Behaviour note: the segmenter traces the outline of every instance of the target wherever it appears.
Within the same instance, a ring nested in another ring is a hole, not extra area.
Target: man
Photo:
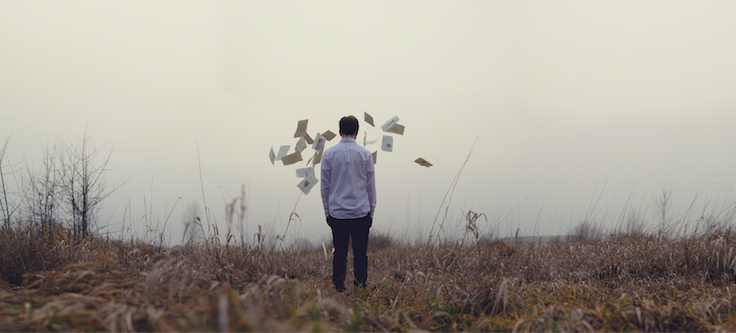
[[[333,244],[335,249],[333,261],[333,283],[337,291],[341,292],[345,290],[346,265],[349,241],[352,237],[352,245],[354,257],[354,286],[366,288],[367,272],[367,246],[369,233],[376,204],[376,196],[373,157],[370,152],[356,143],[359,126],[358,120],[353,116],[342,117],[339,123],[339,133],[342,138],[338,144],[326,150],[323,155],[321,170],[321,193],[327,224],[331,227],[333,236]]]

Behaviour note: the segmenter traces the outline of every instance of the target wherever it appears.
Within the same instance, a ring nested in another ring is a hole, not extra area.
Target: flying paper
[[[385,132],[399,121],[399,117],[397,116],[395,116],[389,120],[384,124],[381,127],[382,131]]]
[[[283,157],[282,159],[283,165],[290,165],[302,160],[302,158],[301,153],[297,151],[297,152],[291,154]]]
[[[328,141],[330,141],[337,135],[329,130],[322,134],[327,140]]]
[[[281,158],[287,155],[290,147],[290,145],[282,145],[279,149],[278,153],[275,158],[277,160],[281,160]]]
[[[421,158],[416,159],[414,162],[418,163],[419,165],[427,167],[431,167],[433,165],[424,159],[420,157]]]
[[[314,173],[314,168],[312,167],[306,167],[308,168],[304,168],[296,169],[296,174],[298,178],[304,178],[309,176],[309,175]]]
[[[396,134],[403,135],[404,133],[405,126],[396,123],[387,130],[385,131],[387,132]]]
[[[306,135],[307,133],[307,128],[308,120],[306,119],[304,120],[300,120],[298,123],[297,129],[294,135],[294,138],[302,137]]]
[[[296,145],[295,146],[296,151],[300,152],[304,150],[307,146],[306,140],[304,137],[300,137],[300,138]]]
[[[383,137],[381,150],[382,149],[384,151],[392,152],[393,146],[393,137],[385,135]]]
[[[378,139],[377,137],[376,139],[369,141],[367,139],[367,133],[368,132],[364,131],[364,136],[363,145],[364,147],[369,144],[374,144]]]
[[[272,145],[269,155],[270,160],[272,164],[273,166],[275,162],[275,156],[276,156],[273,149],[273,147]]]
[[[322,156],[324,151],[324,145],[321,150],[315,154],[315,155],[313,158],[313,165],[316,165],[320,163],[321,161]]]
[[[312,146],[313,149],[317,151],[321,150],[324,146],[327,140],[326,137],[322,136],[321,134],[317,134],[313,145]]]
[[[377,161],[377,151],[376,151],[372,153],[372,156],[374,164],[375,165]]]
[[[312,174],[309,174],[305,179],[300,182],[297,186],[304,194],[308,194],[313,187],[317,184],[319,180]]]
[[[374,127],[375,127],[373,119],[373,117],[366,112],[364,112],[364,121]]]
[[[307,134],[306,134],[302,137],[304,137],[308,145],[309,143],[310,145],[314,143],[314,140]]]

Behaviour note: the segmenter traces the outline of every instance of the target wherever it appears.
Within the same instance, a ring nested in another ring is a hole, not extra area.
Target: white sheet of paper
[[[269,154],[269,158],[273,166],[275,163],[275,156],[276,156],[274,152],[273,146],[272,146]]]
[[[364,131],[364,135],[363,144],[364,147],[369,144],[374,144],[378,139],[377,137],[376,139],[369,141],[367,139],[367,133],[368,132]]]
[[[312,167],[308,167],[304,168],[296,169],[296,174],[298,178],[304,178],[309,176],[309,175],[314,173],[314,168]]]
[[[318,133],[312,146],[313,149],[317,151],[321,150],[324,146],[326,142],[327,141],[325,137]]]
[[[307,146],[306,140],[304,137],[300,137],[300,138],[296,145],[295,146],[296,151],[300,152],[304,150]]]
[[[393,146],[393,137],[385,135],[384,134],[382,142],[382,146],[381,148],[383,151],[392,152]]]
[[[310,190],[320,181],[312,174],[310,174],[310,175],[303,179],[297,186],[304,194],[309,194]]]
[[[314,166],[320,163],[321,161],[322,156],[324,152],[324,145],[321,150],[315,154],[312,161]]]
[[[280,160],[283,157],[287,155],[290,148],[290,145],[284,145],[280,146],[278,153],[275,158],[276,160]]]
[[[394,117],[390,119],[385,123],[381,126],[382,131],[385,132],[399,121],[399,117],[398,116],[394,116]]]

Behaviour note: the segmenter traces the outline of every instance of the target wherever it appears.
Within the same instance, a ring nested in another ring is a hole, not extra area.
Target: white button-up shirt
[[[373,158],[370,152],[356,143],[354,138],[342,138],[338,144],[325,151],[321,162],[321,192],[325,215],[340,219],[351,219],[365,217],[369,212],[372,218],[376,204],[376,195]]]

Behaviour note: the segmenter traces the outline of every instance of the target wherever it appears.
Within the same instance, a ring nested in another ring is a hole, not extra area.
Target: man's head
[[[339,131],[341,136],[346,137],[352,137],[356,136],[359,128],[359,123],[357,119],[353,116],[347,116],[340,119],[339,125]]]

